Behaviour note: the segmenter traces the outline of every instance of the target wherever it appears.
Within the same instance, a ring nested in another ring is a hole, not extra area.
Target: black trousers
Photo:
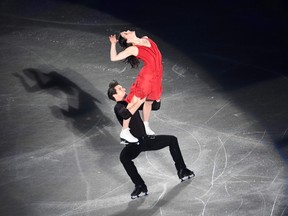
[[[168,146],[171,155],[176,167],[177,171],[181,169],[186,168],[178,142],[177,137],[170,135],[157,135],[153,138],[145,137],[139,139],[139,145],[134,144],[130,144],[124,147],[120,154],[120,160],[124,167],[127,173],[135,185],[143,184],[145,183],[138,172],[136,167],[133,161],[141,152],[148,151],[158,150],[164,148]]]

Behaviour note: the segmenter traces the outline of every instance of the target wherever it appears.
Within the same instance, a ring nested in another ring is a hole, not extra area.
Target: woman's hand
[[[111,44],[115,44],[119,41],[116,39],[116,35],[114,34],[115,35],[111,35],[110,34],[109,39],[111,43]]]

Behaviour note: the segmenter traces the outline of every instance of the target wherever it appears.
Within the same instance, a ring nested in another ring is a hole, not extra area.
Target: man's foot
[[[141,193],[144,193],[144,195],[148,195],[148,190],[146,185],[144,184],[142,185],[136,185],[135,188],[131,194],[131,199],[134,199],[140,196]]]
[[[130,128],[126,128],[122,130],[120,134],[121,142],[120,141],[121,145],[123,142],[123,144],[132,143],[138,143],[138,139],[133,136],[130,132]]]
[[[180,169],[177,174],[178,174],[179,179],[181,179],[181,182],[191,178],[191,177],[195,177],[195,176],[194,172],[186,168],[182,169]]]
[[[144,123],[146,134],[149,136],[154,136],[155,135],[154,131],[152,131],[149,125],[149,122],[145,121]]]

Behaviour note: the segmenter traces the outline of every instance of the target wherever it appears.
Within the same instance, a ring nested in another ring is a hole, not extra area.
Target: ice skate
[[[135,188],[131,194],[131,199],[134,199],[138,197],[144,193],[145,196],[148,195],[148,190],[146,185],[144,184],[142,185],[136,185]]]
[[[192,178],[190,177],[195,177],[195,176],[194,172],[186,168],[182,169],[180,169],[177,174],[178,174],[179,179],[181,179],[181,183],[182,182],[186,180]]]
[[[125,145],[134,143],[137,144],[139,140],[133,136],[130,132],[130,128],[126,128],[122,130],[120,134],[120,144],[124,144]]]
[[[146,134],[149,136],[155,136],[155,135],[154,131],[152,131],[149,125],[149,122],[145,121],[144,123]]]

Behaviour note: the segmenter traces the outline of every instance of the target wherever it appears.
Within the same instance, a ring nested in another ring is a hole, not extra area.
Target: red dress
[[[151,46],[150,47],[135,45],[138,49],[138,53],[137,58],[143,61],[144,65],[143,66],[131,87],[128,95],[125,100],[129,103],[134,95],[142,99],[142,98],[147,97],[146,100],[159,100],[162,94],[162,76],[163,72],[162,61],[162,56],[155,42],[148,38],[144,38],[149,41]]]

